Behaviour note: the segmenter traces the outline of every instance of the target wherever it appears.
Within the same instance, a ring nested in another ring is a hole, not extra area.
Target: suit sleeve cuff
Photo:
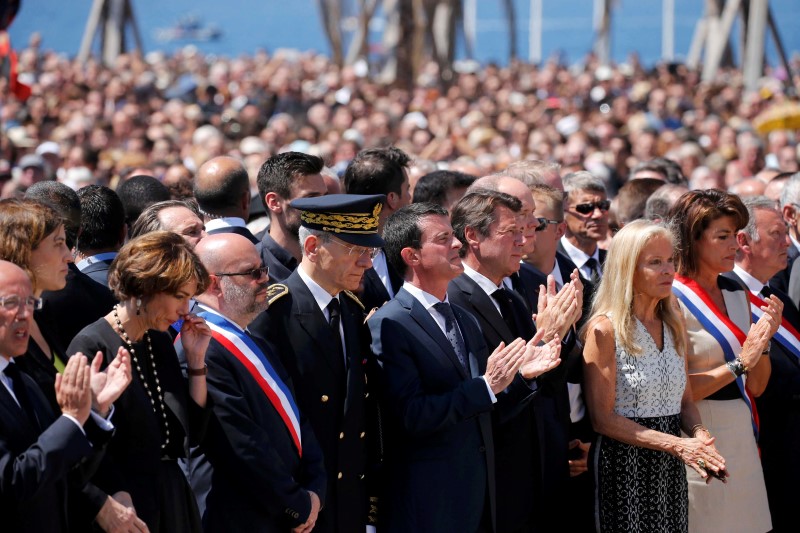
[[[497,402],[497,399],[491,388],[485,375],[481,376],[486,386],[487,391],[491,400],[493,404]]]
[[[70,415],[62,413],[62,416],[68,419],[74,423],[79,429],[84,436],[86,436],[85,430],[84,429],[77,419]]]

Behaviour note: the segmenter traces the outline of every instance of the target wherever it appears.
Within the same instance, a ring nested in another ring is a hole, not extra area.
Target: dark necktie
[[[34,427],[40,430],[41,428],[34,410],[28,397],[26,388],[22,377],[21,372],[16,364],[10,363],[3,372],[11,381],[14,393],[22,411]]]
[[[764,285],[759,294],[763,299],[767,298],[771,295],[773,294],[769,287],[770,286]]]
[[[520,332],[515,319],[514,309],[510,294],[508,292],[505,288],[500,288],[492,293],[492,296],[498,304],[502,318],[507,325],[513,337],[516,338],[520,336]]]
[[[439,302],[433,306],[445,319],[445,330],[446,336],[464,369],[469,373],[469,366],[465,344],[458,327],[455,316],[449,303],[443,302]]]
[[[590,280],[595,287],[599,283],[600,279],[599,265],[597,261],[594,257],[590,257],[585,263],[585,266],[590,269]]]
[[[343,351],[340,330],[341,313],[340,303],[338,297],[334,297],[330,302],[327,307],[329,315],[329,323],[335,342],[336,349],[335,352],[337,355],[335,364],[344,372],[346,369],[346,363]]]

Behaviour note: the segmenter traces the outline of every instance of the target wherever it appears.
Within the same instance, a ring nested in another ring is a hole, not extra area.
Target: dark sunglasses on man
[[[554,220],[540,217],[537,218],[539,224],[534,231],[539,232],[543,231],[547,228],[548,224],[554,224],[552,225],[558,224],[563,221],[558,220]]]
[[[595,209],[599,209],[603,212],[607,212],[609,210],[611,202],[608,200],[602,200],[596,202],[584,203],[575,205],[573,209],[577,212],[583,215],[588,215],[594,212]]]

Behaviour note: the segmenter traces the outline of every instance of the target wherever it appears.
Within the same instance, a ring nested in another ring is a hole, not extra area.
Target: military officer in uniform
[[[367,487],[368,479],[368,447],[376,436],[370,429],[373,409],[367,388],[366,368],[369,361],[368,333],[364,324],[364,307],[352,292],[358,288],[365,270],[372,266],[372,257],[384,242],[377,232],[379,215],[385,199],[383,195],[359,195],[337,194],[313,198],[296,199],[289,204],[300,211],[301,225],[299,232],[302,256],[299,266],[283,283],[272,287],[269,308],[250,325],[249,330],[274,344],[283,364],[294,382],[299,410],[308,418],[323,451],[328,479],[326,503],[319,516],[315,531],[348,533],[362,530],[373,520]]]

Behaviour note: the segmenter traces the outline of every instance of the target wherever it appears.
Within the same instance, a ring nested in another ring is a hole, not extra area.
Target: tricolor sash
[[[300,421],[299,410],[295,403],[290,390],[278,375],[261,349],[250,337],[237,326],[224,317],[204,307],[197,315],[205,319],[212,332],[212,337],[233,355],[247,370],[267,397],[283,421],[293,440],[299,456],[302,456]]]
[[[800,335],[796,329],[783,316],[781,323],[773,339],[779,342],[782,347],[799,359],[800,359]],[[753,322],[757,322],[764,313],[760,307],[768,305],[765,301],[757,295],[750,292],[750,306]]]
[[[720,344],[726,361],[733,361],[740,353],[747,336],[727,315],[720,310],[707,293],[697,282],[687,277],[676,275],[673,284],[672,291],[676,296],[687,308],[709,334]],[[734,379],[743,399],[750,410],[754,433],[758,439],[758,416],[754,408],[753,400],[746,388],[743,375]]]

